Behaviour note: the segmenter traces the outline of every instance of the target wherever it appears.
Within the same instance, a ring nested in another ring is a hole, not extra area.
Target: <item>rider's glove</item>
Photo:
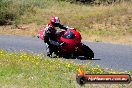
[[[64,42],[60,43],[60,46],[62,46],[66,44],[67,43]]]

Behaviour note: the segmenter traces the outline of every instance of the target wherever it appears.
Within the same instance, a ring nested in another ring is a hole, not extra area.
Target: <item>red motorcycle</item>
[[[63,31],[59,32],[58,37],[57,35],[57,40],[63,45],[60,47],[56,47],[53,49],[55,54],[58,56],[62,57],[77,58],[81,58],[79,57],[83,58],[82,57],[86,59],[90,59],[94,58],[94,53],[88,46],[84,45],[81,41],[82,38],[79,32],[75,29],[68,28],[70,29]],[[40,39],[44,40],[44,34],[43,36],[44,32],[44,31],[43,29],[38,32],[38,36],[36,37],[42,38]]]

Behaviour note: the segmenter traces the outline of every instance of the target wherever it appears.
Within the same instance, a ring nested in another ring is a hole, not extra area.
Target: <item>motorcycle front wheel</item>
[[[89,47],[84,44],[81,44],[81,47],[80,45],[77,51],[77,52],[79,56],[83,56],[87,58],[85,59],[92,60],[94,57],[94,53]]]

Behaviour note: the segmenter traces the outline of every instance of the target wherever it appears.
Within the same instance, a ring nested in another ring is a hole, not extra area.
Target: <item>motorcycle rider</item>
[[[60,25],[60,21],[59,17],[51,17],[50,20],[50,22],[44,30],[45,30],[44,33],[44,41],[46,44],[46,48],[47,56],[51,57],[53,52],[53,50],[55,47],[59,47],[62,45],[57,41],[56,37],[58,34],[59,33],[58,30],[61,29],[67,30],[69,28],[65,26],[61,24]]]

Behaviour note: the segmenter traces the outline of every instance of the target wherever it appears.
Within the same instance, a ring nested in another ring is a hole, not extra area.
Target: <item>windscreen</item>
[[[75,38],[75,36],[73,32],[69,31],[67,31],[62,37],[64,38],[71,39]]]

